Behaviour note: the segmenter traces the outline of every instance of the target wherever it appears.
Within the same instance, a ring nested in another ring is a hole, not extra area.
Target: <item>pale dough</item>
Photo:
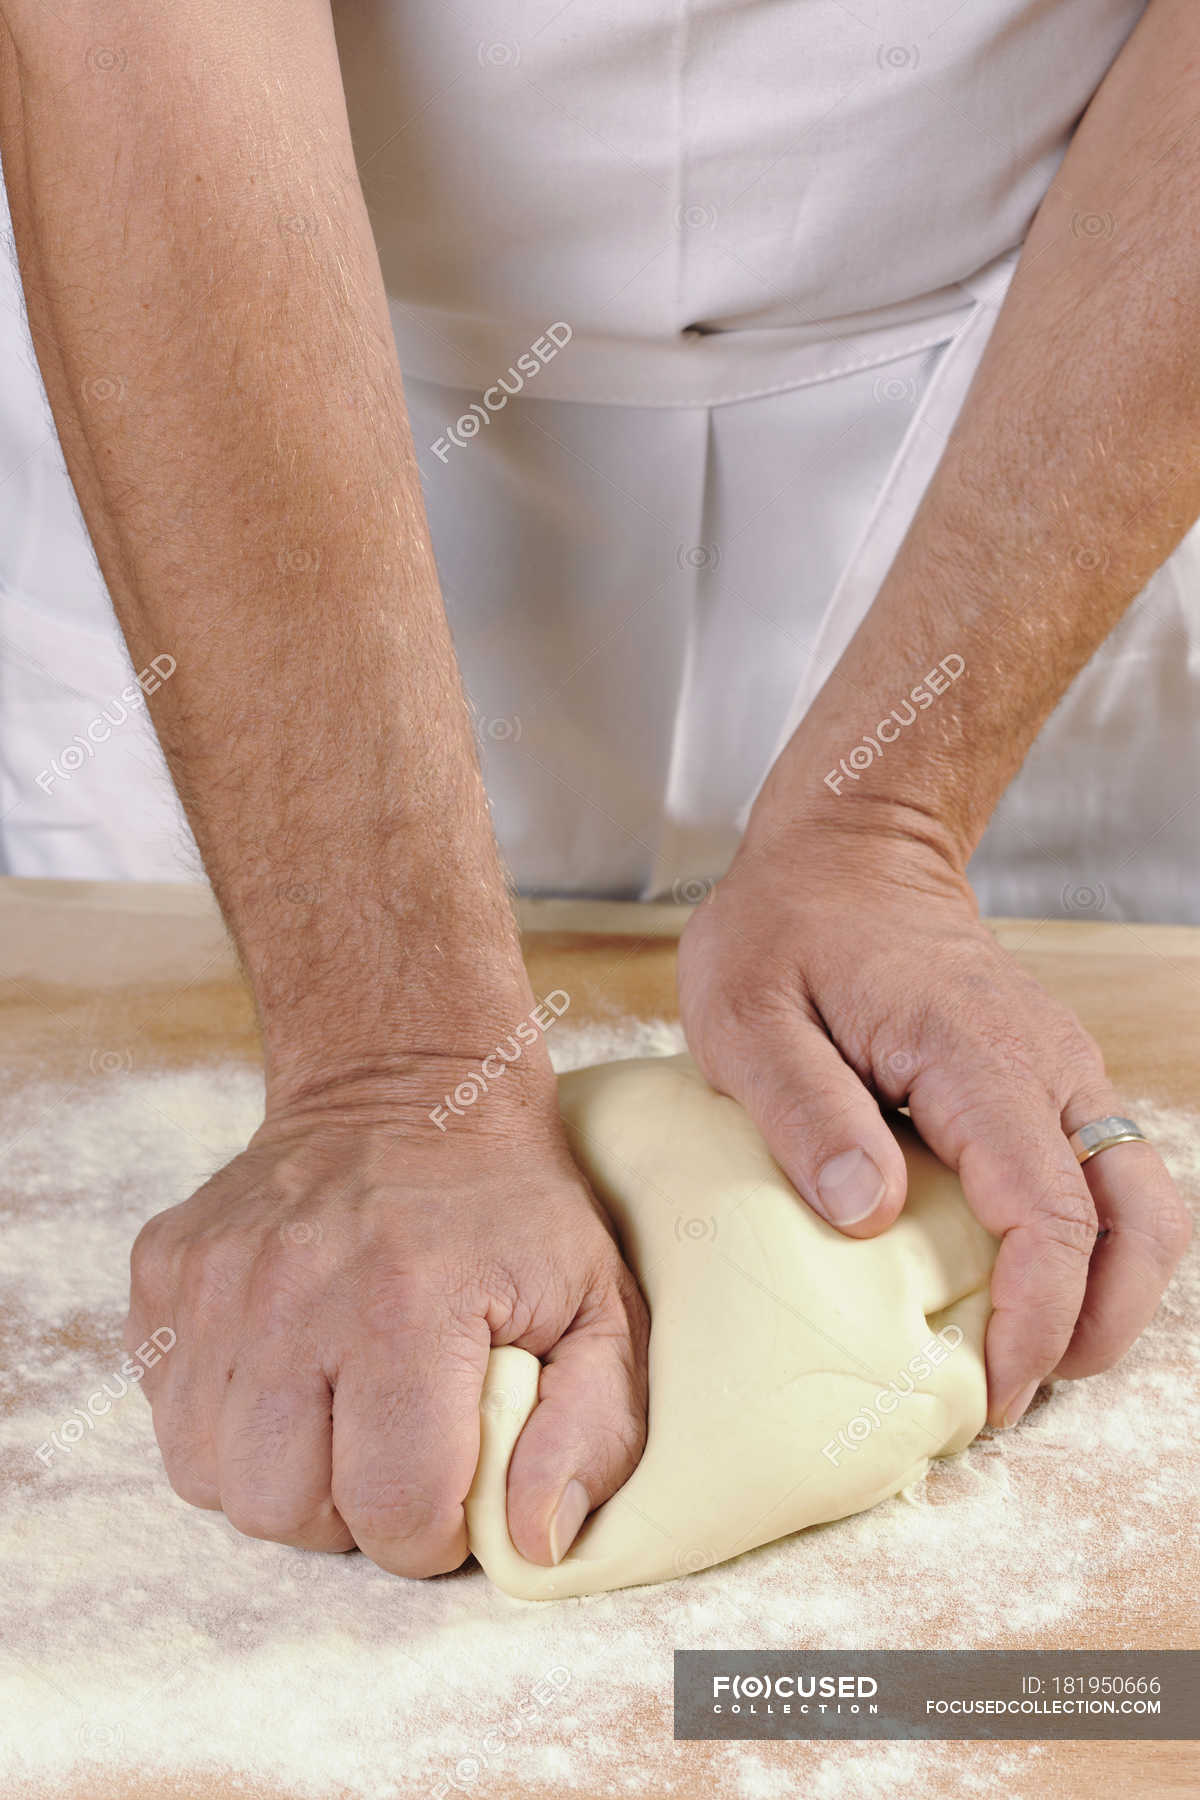
[[[493,1581],[515,1597],[549,1599],[672,1579],[803,1528],[867,1509],[920,1477],[931,1458],[962,1450],[980,1429],[987,1413],[982,1343],[989,1313],[988,1282],[997,1244],[969,1213],[957,1177],[939,1163],[899,1116],[893,1121],[908,1167],[909,1201],[898,1223],[873,1240],[848,1240],[816,1217],[792,1189],[741,1106],[713,1091],[687,1056],[611,1062],[561,1076],[558,1095],[574,1153],[611,1217],[651,1310],[649,1438],[641,1462],[623,1488],[591,1516],[558,1568],[541,1568],[519,1557],[506,1531],[506,1476],[512,1449],[536,1399],[541,1364],[519,1347],[492,1350],[482,1397],[480,1461],[466,1505],[470,1548]]]

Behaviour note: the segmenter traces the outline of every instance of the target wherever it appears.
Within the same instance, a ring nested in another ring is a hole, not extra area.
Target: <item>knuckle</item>
[[[1068,1012],[1046,1011],[1050,1001],[1039,989],[1032,1017],[1028,1010],[999,1015],[995,1009],[995,998],[964,1015],[956,1013],[951,1021],[943,1018],[933,1034],[941,1049],[941,1060],[961,1094],[964,1111],[986,1112],[1003,1093],[1014,1105],[1036,1093],[1061,1111],[1073,1090],[1103,1085],[1106,1078],[1101,1050]]]
[[[131,1287],[136,1294],[160,1289],[168,1271],[168,1261],[158,1218],[153,1218],[145,1223],[137,1234],[130,1251]]]
[[[1099,1230],[1095,1209],[1087,1199],[1072,1188],[1055,1187],[1039,1195],[1033,1207],[1033,1221],[1037,1232],[1039,1255],[1042,1259],[1056,1250],[1072,1260],[1091,1255]]]
[[[335,1494],[335,1505],[357,1542],[387,1547],[389,1556],[398,1556],[408,1565],[443,1542],[455,1529],[461,1517],[461,1501],[446,1483],[420,1484],[402,1479],[364,1479]]]
[[[1072,1333],[1080,1312],[1081,1297],[1065,1276],[1074,1273],[1077,1264],[1073,1259],[1069,1264],[1065,1253],[1056,1251],[1034,1263],[1015,1291],[1028,1326],[1028,1341],[1042,1343],[1065,1343]],[[1063,1284],[1039,1281],[1034,1278],[1056,1272],[1060,1265],[1064,1278]]]
[[[713,976],[696,1011],[694,1019],[700,1041],[708,1046],[715,1061],[725,1062],[730,1054],[737,1055],[746,1044],[758,1046],[763,1032],[796,1015],[799,1003],[790,991],[774,980],[764,981],[761,968],[745,968],[738,964],[728,964]]]
[[[581,1312],[585,1310],[597,1331],[635,1346],[648,1329],[648,1315],[644,1299],[635,1279],[613,1246],[610,1255],[606,1256],[606,1265],[590,1289]]]
[[[1030,1263],[1021,1275],[1004,1283],[1003,1310],[1014,1327],[1019,1320],[1019,1341],[1022,1360],[1038,1363],[1044,1373],[1055,1365],[1073,1336],[1080,1316],[1083,1296],[1075,1277],[1078,1265],[1074,1263],[1068,1270],[1064,1256],[1061,1281],[1053,1277],[1059,1273],[1052,1255],[1049,1259]]]
[[[990,1020],[976,1025],[971,1041],[964,1041],[960,1047],[965,1066],[968,1058],[976,1070],[979,1087],[985,1092],[994,1092],[999,1085],[1009,1091],[1025,1093],[1031,1088],[1049,1094],[1049,1083],[1043,1076],[1038,1055],[1025,1035],[1009,1023]]]
[[[809,1148],[814,1164],[822,1163],[829,1148],[843,1149],[847,1147],[848,1127],[860,1110],[863,1096],[855,1091],[851,1082],[819,1080],[805,1085],[774,1086],[765,1093],[758,1104],[759,1116],[767,1130],[785,1137],[802,1137]]]
[[[228,1254],[213,1244],[201,1243],[192,1246],[184,1261],[179,1279],[179,1291],[185,1307],[194,1313],[209,1315],[221,1311],[230,1300],[240,1272]]]
[[[803,1139],[814,1163],[822,1163],[830,1146],[842,1150],[857,1137],[852,1122],[859,1119],[870,1097],[851,1066],[833,1075],[823,1066],[808,1070],[797,1058],[797,1051],[802,1054],[802,1044],[793,1044],[789,1077],[781,1080],[777,1063],[759,1044],[756,1056],[744,1066],[738,1095],[767,1135]]]
[[[981,1060],[965,1044],[955,1057],[939,1056],[924,1079],[926,1102],[936,1116],[940,1113],[953,1164],[973,1163],[980,1158],[995,1163],[1010,1153],[1013,1123],[1029,1118],[1031,1112],[1029,1086],[1026,1082],[1015,1083],[988,1060]],[[1046,1117],[1047,1130],[1058,1125],[1049,1116],[1050,1109],[1039,1104],[1035,1110]]]
[[[312,1285],[309,1273],[285,1255],[274,1253],[257,1261],[250,1276],[249,1299],[254,1315],[269,1332],[309,1319],[312,1306]]]
[[[410,1325],[416,1320],[429,1317],[433,1311],[439,1283],[433,1271],[417,1263],[371,1270],[358,1282],[355,1300],[355,1318],[367,1336],[389,1336]]]
[[[1103,1052],[1094,1037],[1075,1020],[1071,1019],[1069,1041],[1065,1048],[1065,1060],[1069,1073],[1079,1086],[1098,1086],[1107,1084],[1107,1073]]]
[[[752,1033],[761,1028],[764,1020],[777,1016],[783,1009],[774,990],[764,993],[762,983],[739,968],[725,972],[714,993],[715,1010],[727,1028],[732,1029],[735,1034]]]
[[[645,1418],[640,1414],[623,1405],[614,1407],[607,1419],[598,1423],[597,1434],[601,1442],[601,1461],[618,1473],[630,1467],[639,1459],[646,1441],[647,1429]]]

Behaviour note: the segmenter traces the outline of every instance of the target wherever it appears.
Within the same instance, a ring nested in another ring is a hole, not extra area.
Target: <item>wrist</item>
[[[953,773],[942,779],[941,760],[935,751],[916,761],[893,756],[888,769],[864,741],[863,754],[856,758],[854,750],[835,757],[828,747],[828,734],[800,727],[773,766],[751,810],[741,848],[754,857],[771,845],[823,843],[830,851],[840,844],[852,852],[872,845],[875,855],[920,853],[959,877],[963,877],[980,831],[964,814]]]
[[[840,797],[795,799],[779,792],[754,807],[729,873],[760,882],[766,869],[784,867],[806,888],[829,883],[860,890],[866,882],[917,889],[930,896],[966,898],[973,911],[976,903],[965,874],[969,850],[937,814],[912,801],[868,791],[842,803]]]
[[[545,1036],[570,1007],[570,995],[558,988],[536,998],[527,988],[509,1007],[465,1015],[427,1014],[421,1020],[409,1014],[395,1031],[353,1044],[292,1045],[285,1058],[267,1056],[267,1120],[373,1123],[437,1135],[462,1128],[488,1135],[530,1131],[558,1119],[556,1085]]]
[[[358,1087],[365,1077],[390,1083],[394,1067],[403,1076],[412,1058],[431,1054],[486,1055],[534,1005],[513,911],[498,868],[469,866],[458,858],[423,874],[408,866],[404,885],[389,886],[384,870],[368,868],[333,882],[306,879],[264,894],[237,934],[249,978],[264,1047],[268,1092],[291,1093],[343,1075]]]

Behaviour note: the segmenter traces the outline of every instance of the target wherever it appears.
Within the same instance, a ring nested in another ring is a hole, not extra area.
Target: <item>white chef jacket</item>
[[[1081,113],[1141,13],[1141,0],[983,0],[946,4],[633,0],[418,6],[407,0],[350,0],[334,10],[355,149],[384,271],[443,588],[478,729],[501,848],[526,891],[691,896],[726,865],[760,781],[873,599],[953,425],[1035,212]],[[65,729],[129,679],[10,297],[0,353],[27,370],[0,409],[0,579],[7,723],[0,723],[0,838],[10,869],[24,873],[194,874],[196,857],[142,711],[66,783],[38,781]],[[1191,533],[1064,700],[986,837],[971,871],[988,910],[1192,919],[1200,630],[1198,548]]]
[[[443,8],[418,0],[344,0],[333,9],[355,147],[406,372],[465,388],[496,378],[543,327],[562,318],[573,328],[572,347],[537,375],[537,396],[633,406],[718,404],[839,372],[907,350],[963,316],[980,273],[1020,246],[1080,116],[1144,8],[1144,0],[570,0],[462,0]]]

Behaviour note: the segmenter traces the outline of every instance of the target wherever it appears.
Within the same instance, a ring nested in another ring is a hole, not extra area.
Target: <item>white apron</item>
[[[855,8],[793,3],[695,8],[656,1],[430,8],[379,2],[335,14],[357,153],[384,267],[444,592],[478,728],[499,840],[525,891],[690,897],[727,864],[760,781],[873,599],[951,429],[1015,266],[1019,244],[1078,115],[1142,9],[1108,0]],[[143,710],[65,782],[43,779],[56,753],[130,677],[29,367],[0,398],[1,845],[11,873],[184,876],[198,865]],[[1074,686],[1003,803],[971,870],[987,911],[1200,919],[1193,887],[1200,757],[1200,544],[1191,533]],[[0,337],[10,373],[31,359],[11,289]]]

